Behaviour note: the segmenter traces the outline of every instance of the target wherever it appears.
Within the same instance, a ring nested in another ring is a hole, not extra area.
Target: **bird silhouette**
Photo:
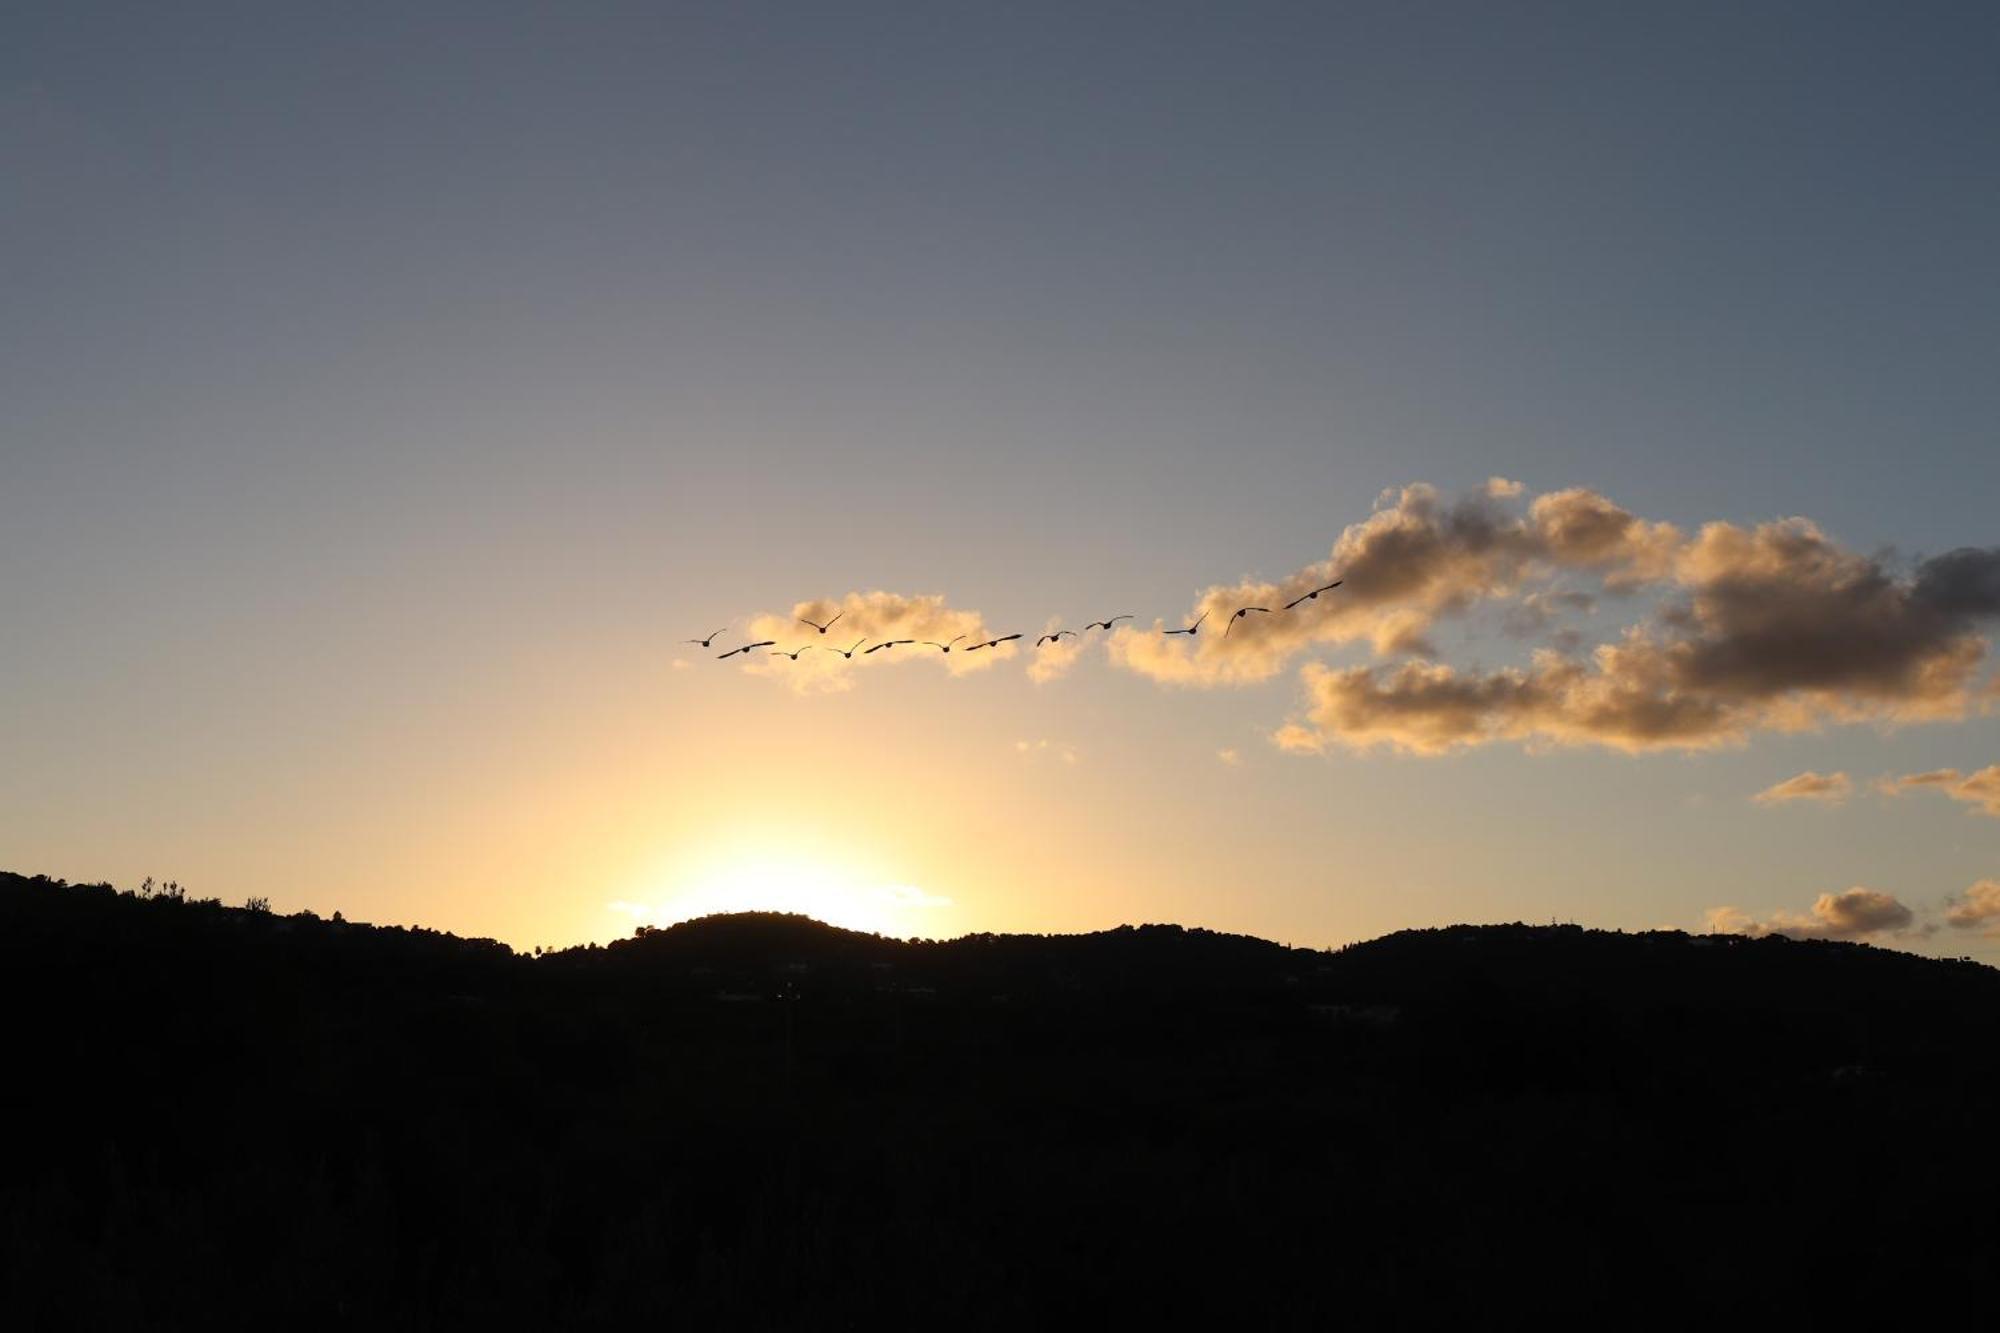
[[[773,646],[776,641],[761,641],[750,643],[736,649],[718,655],[717,661],[739,654],[746,653],[756,648]]]
[[[854,654],[855,649],[859,648],[862,643],[866,642],[865,636],[856,640],[854,645],[846,650],[841,650],[837,648],[827,649],[838,653],[847,659],[851,659]]]
[[[969,636],[962,634],[953,639],[948,643],[939,643],[935,641],[919,641],[926,645],[940,648],[942,652],[949,653],[952,649],[952,645]]]
[[[868,655],[886,648],[892,648],[900,645],[913,644],[915,640],[892,640],[874,645],[866,650],[862,655]]]
[[[799,616],[799,621],[813,627],[822,635],[826,633],[833,623],[835,623],[844,615],[844,611],[835,613],[836,615],[823,624]]]
[[[1065,636],[1074,637],[1080,637],[1076,631],[1060,630],[1041,636],[1034,645],[1038,648],[1049,642],[1056,641]]]
[[[995,646],[1021,638],[1023,634],[1017,633],[989,640],[966,649],[968,652]]]
[[[706,638],[691,639],[683,642],[700,645],[705,648],[710,648],[714,639],[729,627],[726,626],[711,632]]]
[[[1106,620],[1090,622],[1086,627],[1086,631],[1101,627],[1110,630],[1118,620],[1135,618],[1131,615],[1127,614],[1112,617]]]
[[[1269,608],[1253,606],[1246,606],[1235,611],[1225,631],[1225,639],[1229,634],[1235,623],[1251,612],[1269,613]]]
[[[1202,622],[1207,618],[1208,612],[1204,611],[1200,617],[1191,625],[1181,629],[1162,631],[1167,635],[1187,635],[1192,636],[1197,635]]]
[[[810,649],[812,645],[808,644],[790,651],[780,650],[776,651],[770,655],[786,656],[795,662],[801,653]]]
[[[1289,611],[1305,601],[1314,600],[1322,593],[1341,586],[1344,580],[1336,580],[1331,583],[1315,589],[1285,604],[1284,610]]]

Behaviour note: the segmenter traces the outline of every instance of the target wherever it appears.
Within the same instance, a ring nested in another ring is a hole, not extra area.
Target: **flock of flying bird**
[[[926,640],[888,639],[862,650],[866,637],[858,639],[849,648],[828,647],[824,649],[851,660],[859,649],[864,656],[900,646],[922,644],[949,653],[969,635],[962,634],[945,643]],[[765,648],[773,650],[770,655],[783,656],[796,662],[802,653],[817,645],[810,642],[793,649],[776,648],[776,640],[765,640],[745,644],[716,655],[719,660]],[[1036,648],[1100,628],[1110,631],[1119,621],[1136,618],[1128,613],[1088,623],[1083,632],[1061,629],[1041,635],[1035,642]],[[1341,586],[1343,580],[1338,579],[1286,602],[1280,610],[1290,612],[1303,603]],[[1237,621],[1252,613],[1272,614],[1272,608],[1245,605],[1235,610],[1223,632],[1226,639]],[[972,652],[1023,639],[1023,633],[1013,633],[971,645],[959,651]],[[1197,636],[1209,613],[1205,611],[1193,623],[1182,628],[1161,631],[1163,635]],[[839,611],[824,624],[799,616],[799,623],[809,626],[824,636],[845,613]],[[708,649],[719,635],[726,631],[727,626],[709,633],[706,637],[684,641]]]

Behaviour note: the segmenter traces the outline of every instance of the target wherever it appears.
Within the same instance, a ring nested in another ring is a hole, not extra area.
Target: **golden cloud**
[[[1705,928],[1712,933],[1755,936],[1782,935],[1794,938],[1859,939],[1882,934],[1895,935],[1909,932],[1915,924],[1914,912],[1889,893],[1858,886],[1839,893],[1820,893],[1807,916],[1780,912],[1761,922],[1737,907],[1714,907],[1705,914]]]
[[[1814,771],[1807,771],[1777,783],[1755,794],[1751,799],[1758,804],[1779,804],[1805,800],[1837,804],[1843,802],[1852,791],[1852,782],[1847,773],[1839,771],[1823,775]]]
[[[1017,655],[1018,641],[975,652],[966,649],[996,636],[978,612],[950,607],[941,595],[904,595],[880,590],[796,603],[789,613],[761,613],[748,620],[749,641],[774,640],[775,647],[757,650],[740,660],[748,673],[779,680],[802,693],[835,692],[853,687],[860,671],[916,662],[940,666],[956,676],[981,671]],[[869,647],[894,640],[912,642],[870,653]],[[796,660],[778,654],[801,650]],[[952,645],[947,653],[934,644]],[[829,625],[823,634],[816,626]]]
[[[1891,795],[1910,791],[1933,790],[1954,800],[1975,806],[1975,812],[2000,818],[2000,763],[1966,774],[1956,769],[1942,769],[1902,775],[1884,779],[1877,784],[1879,789]]]
[[[1947,905],[1945,919],[1952,927],[1960,929],[1980,929],[1989,934],[2000,933],[2000,881],[1985,878],[1972,885],[1963,896]]]

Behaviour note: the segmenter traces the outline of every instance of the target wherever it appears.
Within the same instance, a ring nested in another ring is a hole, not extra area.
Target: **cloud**
[[[760,650],[736,660],[751,674],[779,680],[801,693],[835,692],[852,688],[860,672],[916,662],[941,667],[956,676],[982,671],[1018,656],[1018,641],[968,654],[966,646],[994,637],[979,612],[951,608],[941,595],[904,595],[880,590],[796,603],[789,613],[762,613],[749,618],[746,641],[775,640],[776,649]],[[868,654],[866,646],[894,639],[916,640],[911,644]],[[807,648],[796,661],[773,654],[803,646]],[[949,643],[964,636],[949,654],[923,642]],[[833,622],[826,635],[802,621]],[[841,654],[852,646],[857,646],[852,659]]]
[[[1837,804],[1845,801],[1853,788],[1848,774],[1839,771],[1823,775],[1813,771],[1807,771],[1777,783],[1755,794],[1751,799],[1758,804],[1779,804],[1805,800]]]
[[[899,907],[916,908],[935,908],[951,906],[954,902],[950,897],[932,893],[914,885],[900,884],[883,887],[881,893],[888,901]]]
[[[1974,812],[2000,818],[2000,764],[1995,764],[1966,775],[1955,769],[1941,769],[1886,778],[1877,783],[1878,788],[1888,794],[1898,794],[1918,790],[1934,790],[1954,800],[1975,806]]]
[[[1463,674],[1448,665],[1419,661],[1385,671],[1366,666],[1337,670],[1309,663],[1301,673],[1307,699],[1304,721],[1294,720],[1273,734],[1280,747],[1298,752],[1322,752],[1339,745],[1356,750],[1382,746],[1419,754],[1434,754],[1503,739],[1560,744],[1598,744],[1633,752],[1659,748],[1703,748],[1736,737],[1722,703],[1669,689],[1663,666],[1642,643],[1599,646],[1594,669],[1551,651],[1538,652],[1529,668]]]
[[[1226,766],[1235,767],[1240,765],[1242,761],[1240,752],[1231,746],[1217,750],[1216,756],[1219,761]]]
[[[1968,888],[1963,896],[1947,904],[1945,915],[1946,922],[1956,929],[1981,929],[1985,934],[2000,935],[2000,880],[1982,879]]]
[[[1877,935],[1896,935],[1909,932],[1916,922],[1913,911],[1890,894],[1858,886],[1839,893],[1821,893],[1806,917],[1782,911],[1761,922],[1737,907],[1714,907],[1705,914],[1705,928],[1711,933],[1754,936],[1781,935],[1793,938],[1856,939]]]
[[[1377,657],[1433,653],[1427,632],[1440,620],[1487,600],[1523,600],[1515,624],[1539,630],[1555,612],[1588,609],[1595,601],[1588,593],[1523,588],[1571,570],[1595,575],[1610,589],[1625,590],[1669,577],[1686,540],[1672,525],[1645,521],[1593,491],[1577,488],[1540,495],[1521,509],[1522,484],[1495,478],[1473,494],[1448,503],[1428,484],[1416,483],[1382,494],[1371,517],[1345,528],[1326,559],[1314,562],[1277,581],[1244,580],[1203,590],[1179,625],[1208,614],[1201,635],[1164,637],[1165,622],[1122,628],[1109,644],[1113,662],[1166,684],[1206,686],[1252,683],[1275,675],[1300,653],[1320,645],[1366,643]],[[1284,613],[1282,606],[1336,578],[1343,586]],[[1273,613],[1229,624],[1241,606],[1271,606]]]
[[[1085,651],[1087,641],[1081,635],[1071,638],[1062,638],[1032,648],[1028,674],[1030,680],[1039,685],[1058,679],[1065,675]],[[1044,624],[1036,638],[1053,633],[1061,627],[1059,617],[1051,617]]]
[[[1902,571],[1840,546],[1805,518],[1785,518],[1748,527],[1713,521],[1694,533],[1637,515],[1587,487],[1529,495],[1522,484],[1497,477],[1454,501],[1421,482],[1383,493],[1370,516],[1343,529],[1325,556],[1274,580],[1251,578],[1204,588],[1174,620],[1127,624],[1103,637],[1112,663],[1166,685],[1207,688],[1265,682],[1312,653],[1351,647],[1367,657],[1359,666],[1304,662],[1300,708],[1272,737],[1283,748],[1311,752],[1383,746],[1427,755],[1506,740],[1536,748],[1589,745],[1631,752],[1709,749],[1742,743],[1757,732],[1960,718],[2000,697],[1980,674],[1989,647],[1981,631],[2000,614],[2000,549],[1957,549]],[[805,693],[849,689],[863,670],[926,661],[960,676],[1022,658],[1036,684],[1061,678],[1087,648],[1079,639],[1033,648],[1034,637],[975,653],[965,646],[996,635],[978,612],[950,607],[942,596],[872,591],[807,602],[748,621],[750,637],[807,649],[796,662],[760,650],[737,664]],[[1440,622],[1490,602],[1501,606],[1500,627],[1510,636],[1537,640],[1525,663],[1490,668],[1442,661],[1434,634]],[[1589,648],[1567,618],[1596,612],[1605,596],[1649,598],[1634,622]],[[865,647],[889,638],[947,642],[966,636],[951,654],[916,645],[869,654]],[[1207,616],[1196,636],[1161,633]],[[838,616],[831,635],[799,623]],[[1272,610],[1233,620],[1248,605]],[[838,651],[866,639],[851,660]]]
[[[1015,743],[1016,752],[1029,757],[1050,756],[1067,765],[1074,765],[1081,760],[1081,753],[1068,743],[1046,739],[1034,740],[1020,740]]]
[[[671,668],[678,671],[691,669],[694,663],[682,658],[674,658],[671,662]]]
[[[1543,547],[1572,565],[1598,561],[1611,575],[1637,582],[1660,582],[1666,599],[1648,620],[1595,647],[1587,660],[1544,649],[1527,666],[1472,673],[1429,661],[1334,670],[1310,663],[1303,672],[1305,710],[1274,737],[1287,749],[1385,746],[1428,754],[1505,739],[1560,745],[1597,745],[1633,752],[1668,748],[1694,750],[1739,743],[1756,730],[1801,731],[1830,723],[1895,722],[1963,717],[1971,706],[1973,678],[1988,649],[1977,624],[2000,613],[2000,550],[1961,550],[1922,563],[1907,578],[1894,577],[1878,560],[1842,550],[1805,519],[1782,520],[1747,529],[1714,522],[1676,549],[1666,531],[1604,508],[1585,492],[1561,492],[1531,505]]]
[[[1572,631],[1550,629],[1563,616],[1573,614],[1588,615],[1596,609],[1596,599],[1589,594],[1576,591],[1546,590],[1526,594],[1506,609],[1501,622],[1503,632],[1513,637],[1527,639],[1554,632],[1565,643],[1573,647],[1579,641]]]

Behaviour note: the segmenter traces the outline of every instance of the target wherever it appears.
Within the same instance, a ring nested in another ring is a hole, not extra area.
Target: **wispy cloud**
[[[1016,752],[1029,758],[1048,757],[1067,765],[1078,764],[1082,753],[1069,743],[1044,738],[1036,740],[1020,740],[1015,743]]]
[[[1241,766],[1242,756],[1236,748],[1227,747],[1218,750],[1215,755],[1219,761],[1226,766],[1233,767]]]
[[[1765,805],[1809,801],[1837,804],[1845,801],[1852,791],[1852,783],[1848,774],[1840,771],[1827,774],[1806,771],[1774,784],[1750,797],[1753,802]]]
[[[1977,813],[2000,818],[2000,763],[1967,774],[1948,768],[1884,778],[1877,783],[1878,788],[1888,794],[1900,794],[1915,791],[1935,791],[1953,800],[1970,804]]]

